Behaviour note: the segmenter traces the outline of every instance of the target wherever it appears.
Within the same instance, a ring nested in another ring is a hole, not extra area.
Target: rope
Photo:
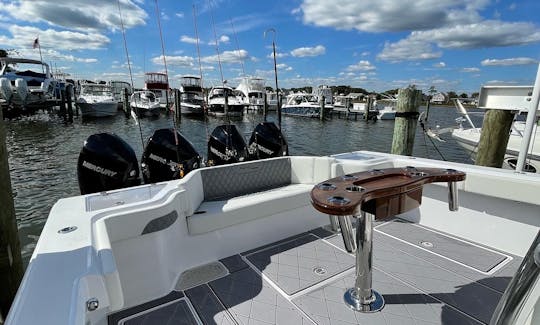
[[[428,136],[428,138],[435,149],[441,157],[444,160],[442,161],[447,161],[446,159],[441,152],[437,147],[436,145],[431,138],[431,137]],[[425,129],[425,125],[423,121],[421,119],[419,122],[422,129],[424,133],[424,138],[427,133],[427,130]],[[426,147],[427,149],[427,146]]]

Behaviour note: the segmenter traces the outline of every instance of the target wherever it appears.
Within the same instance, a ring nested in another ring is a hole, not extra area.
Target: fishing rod
[[[198,59],[199,71],[199,75],[201,84],[201,88],[203,91],[203,97],[204,95],[203,80],[203,76],[201,60],[199,41],[198,29],[196,16],[197,16],[196,10],[196,6],[194,5],[193,4],[193,9],[194,25],[196,40],[196,46]],[[202,106],[203,105],[204,118],[206,135],[206,141],[208,142],[209,138],[208,125],[208,120],[206,102],[203,98]]]
[[[130,73],[131,88],[134,89],[134,85],[131,66],[130,59],[128,51],[126,36],[121,10],[120,4],[120,0],[117,0],[118,9],[122,31],[124,46],[128,65],[129,75]],[[131,110],[131,115],[134,119],[138,127],[141,141],[142,148],[144,149],[144,141],[142,133],[142,131],[140,123],[137,118],[136,114]],[[128,104],[130,103],[125,103]]]
[[[160,14],[158,4],[158,0],[155,0],[155,4],[156,14],[159,31],[161,43],[163,61],[164,63],[165,74],[167,86],[169,88],[169,83],[167,65],[165,53],[164,44],[161,25],[160,18]],[[179,169],[179,175],[181,179],[183,176],[183,165],[179,162],[181,161],[180,154],[178,146],[179,146],[179,141],[177,131],[177,127],[176,114],[173,114],[172,120],[174,129],[173,131],[175,142],[176,151],[177,159],[177,166]],[[166,103],[167,111],[170,111],[173,106],[169,107],[168,92],[170,90],[166,88]],[[180,110],[180,106],[175,109]]]
[[[272,42],[273,52],[274,70],[275,74],[275,82],[276,90],[277,101],[277,105],[278,121],[280,131],[281,129],[281,97],[279,93],[278,80],[277,69],[276,54],[275,41],[276,31],[274,28],[270,28],[264,32],[264,37],[266,38],[267,31],[268,32],[273,32],[273,38]]]

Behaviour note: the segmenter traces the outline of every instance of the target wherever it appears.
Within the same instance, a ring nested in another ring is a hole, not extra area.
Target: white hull
[[[201,105],[197,105],[186,103],[181,103],[181,114],[190,115],[202,115],[204,114],[204,110],[202,106]]]
[[[113,116],[117,114],[118,108],[118,103],[114,101],[110,102],[106,102],[86,103],[82,103],[78,102],[77,105],[81,111],[81,115],[84,117],[104,117]]]

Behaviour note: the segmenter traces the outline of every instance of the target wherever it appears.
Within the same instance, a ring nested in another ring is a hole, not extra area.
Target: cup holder
[[[420,177],[427,176],[428,174],[424,172],[412,172],[408,174],[412,177]]]
[[[347,181],[355,180],[359,178],[358,177],[354,175],[348,174],[342,176],[342,180]]]
[[[336,186],[334,184],[330,183],[321,183],[317,185],[317,188],[324,191],[328,191],[335,190],[336,188]]]
[[[350,200],[344,197],[340,196],[332,196],[327,199],[327,201],[330,203],[341,206],[346,205],[350,203]]]
[[[449,174],[453,174],[457,172],[457,170],[453,169],[446,169],[446,173]]]
[[[352,185],[354,186],[350,186],[346,187],[346,191],[351,192],[360,192],[365,191],[365,188],[364,188],[360,186]]]
[[[379,169],[372,169],[371,171],[370,169],[370,174],[373,175],[377,175],[384,174],[384,171],[383,171]]]

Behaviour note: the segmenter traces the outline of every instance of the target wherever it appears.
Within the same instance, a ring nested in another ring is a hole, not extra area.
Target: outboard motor
[[[78,181],[81,194],[85,194],[117,189],[138,185],[140,184],[138,162],[134,151],[131,146],[115,134],[103,133],[91,135],[85,142],[79,156],[77,167]]]
[[[288,155],[288,145],[286,140],[279,128],[272,122],[262,122],[257,125],[254,130],[249,141],[248,151],[252,159],[261,159],[284,156]]]
[[[176,131],[176,137],[178,141],[177,146],[174,131],[173,129],[164,128],[156,130],[150,138],[144,150],[141,162],[141,166],[143,177],[145,183],[153,183],[181,178],[192,170],[199,168],[201,165],[201,157],[191,143],[180,133]]]
[[[208,142],[208,165],[221,165],[245,161],[249,158],[245,141],[242,135],[240,134],[235,125],[226,124],[228,125],[217,126],[213,131]]]

